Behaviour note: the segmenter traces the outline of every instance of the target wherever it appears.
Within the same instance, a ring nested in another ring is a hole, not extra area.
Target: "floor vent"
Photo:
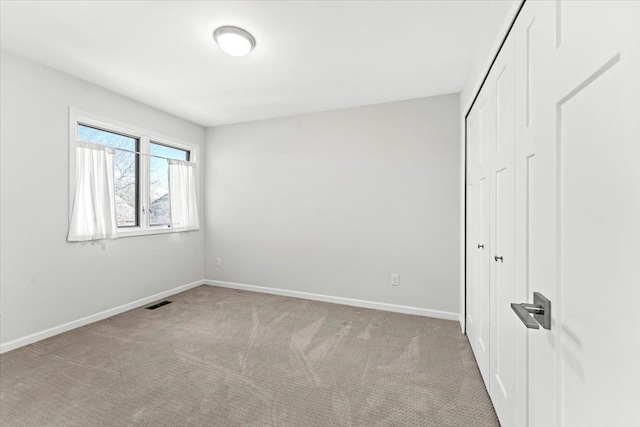
[[[161,307],[169,304],[173,302],[169,301],[165,300],[166,301],[163,301],[148,307],[145,308],[149,310],[154,310]]]

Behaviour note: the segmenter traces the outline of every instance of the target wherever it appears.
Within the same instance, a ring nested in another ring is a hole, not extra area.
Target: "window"
[[[190,152],[151,141],[150,146],[150,187],[149,220],[151,226],[170,226],[169,182],[169,168],[166,159],[171,159],[188,161]]]
[[[117,224],[118,228],[127,227],[134,227],[139,225],[138,208],[138,187],[139,155],[135,153],[139,152],[139,139],[99,129],[78,123],[77,128],[77,140],[96,143],[116,148],[114,170],[114,187]]]
[[[79,144],[90,143],[113,148],[113,198],[117,228],[117,237],[163,233],[175,231],[197,229],[197,205],[195,201],[195,163],[197,159],[197,146],[165,137],[143,129],[121,124],[91,114],[70,109],[70,194],[70,213],[73,209],[73,200],[77,190],[75,184],[76,168],[75,164],[76,148]],[[176,193],[172,200],[170,188]],[[175,182],[170,182],[171,173]],[[180,168],[189,170],[187,174]]]

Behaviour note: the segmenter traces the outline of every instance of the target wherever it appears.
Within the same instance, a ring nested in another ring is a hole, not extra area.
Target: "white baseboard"
[[[234,289],[278,295],[326,302],[386,311],[450,320],[459,321],[459,314],[457,313],[407,306],[384,303],[340,297],[274,288],[205,279],[203,283],[208,285]]]
[[[313,300],[379,310],[430,317],[448,320],[460,320],[459,314],[457,313],[407,306],[361,300],[311,293],[259,286],[212,280],[200,280],[181,286],[82,318],[42,331],[1,344],[0,345],[0,354],[16,349],[65,332],[148,304],[155,301],[187,290],[203,284],[228,288]]]
[[[184,285],[144,298],[113,308],[91,315],[42,331],[1,344],[0,345],[0,354],[13,350],[73,329],[131,310],[163,298],[182,292],[200,285],[204,284],[204,281],[199,280],[194,282]]]

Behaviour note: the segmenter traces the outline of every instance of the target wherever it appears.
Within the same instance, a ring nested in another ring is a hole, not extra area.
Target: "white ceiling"
[[[5,50],[52,67],[204,126],[209,126],[451,93],[460,91],[467,75],[475,42],[489,9],[490,1],[255,1],[251,2],[193,1],[133,1],[1,2],[0,47]],[[213,31],[221,25],[235,25],[252,32],[258,44],[248,57],[236,58],[222,53],[212,38]]]

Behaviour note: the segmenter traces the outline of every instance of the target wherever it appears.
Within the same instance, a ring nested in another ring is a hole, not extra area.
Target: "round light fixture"
[[[256,42],[253,36],[249,33],[241,28],[230,26],[224,26],[215,30],[213,37],[224,52],[232,56],[239,57],[247,55],[255,46]]]

